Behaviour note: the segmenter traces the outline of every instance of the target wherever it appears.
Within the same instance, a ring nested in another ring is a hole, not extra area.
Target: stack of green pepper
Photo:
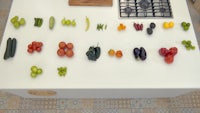
[[[57,68],[59,76],[65,76],[67,72],[67,67],[61,67]]]
[[[87,56],[89,60],[95,61],[100,57],[101,51],[100,47],[96,46],[98,47],[94,47],[92,45],[86,53]]]
[[[35,22],[34,26],[39,27],[41,27],[43,22],[43,19],[41,18],[34,18]]]
[[[107,25],[101,24],[97,24],[97,30],[99,31],[104,29],[105,31],[107,29]]]

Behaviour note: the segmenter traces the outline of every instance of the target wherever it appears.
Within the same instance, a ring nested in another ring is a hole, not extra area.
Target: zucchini
[[[49,20],[49,28],[52,29],[53,29],[55,22],[55,20],[53,16],[51,16]]]
[[[4,54],[4,60],[6,60],[10,57],[11,51],[12,42],[11,38],[8,38],[6,48],[6,50]]]
[[[11,50],[10,55],[10,57],[14,57],[16,49],[17,41],[14,37],[12,40]]]

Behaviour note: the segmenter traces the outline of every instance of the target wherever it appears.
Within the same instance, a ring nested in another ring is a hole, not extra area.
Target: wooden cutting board
[[[69,0],[69,5],[72,6],[112,6],[113,4],[113,0]]]

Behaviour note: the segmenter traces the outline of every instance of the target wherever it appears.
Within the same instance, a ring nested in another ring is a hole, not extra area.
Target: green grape
[[[33,73],[37,73],[38,68],[36,66],[32,66],[31,69],[31,70]]]
[[[66,21],[64,17],[61,22],[63,26],[64,24],[65,26],[65,21]]]
[[[14,26],[17,30],[20,26],[20,23],[19,22],[15,22],[14,25]]]
[[[76,26],[76,21],[74,20],[72,20],[71,24],[72,26]]]
[[[71,23],[71,19],[70,21],[69,19],[65,21],[65,23],[68,27]]]
[[[37,74],[42,74],[42,72],[43,72],[41,68],[40,68],[38,69],[37,70]]]
[[[182,42],[183,45],[186,45],[187,43],[186,39],[185,41],[184,39]]]
[[[187,42],[188,45],[191,45],[191,41],[189,39]]]
[[[21,26],[22,25],[26,25],[24,24],[26,23],[24,18],[21,18],[19,22]]]
[[[186,32],[189,28],[188,26],[184,26],[183,28]]]
[[[191,49],[194,50],[195,50],[196,47],[195,46],[191,46]]]
[[[185,25],[189,28],[190,27],[190,23],[188,23]]]
[[[37,74],[33,72],[31,72],[31,76],[32,78],[36,78],[37,76]]]
[[[13,24],[18,21],[18,18],[20,17],[16,16],[11,19],[11,23],[13,23]]]
[[[190,47],[186,47],[187,51],[188,50],[192,49]]]
[[[187,23],[186,22],[182,22],[181,25],[183,27],[185,27]]]
[[[63,75],[62,71],[60,71],[58,72],[61,77]]]

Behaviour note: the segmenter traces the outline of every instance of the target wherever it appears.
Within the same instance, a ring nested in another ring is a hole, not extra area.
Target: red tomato
[[[41,47],[41,42],[36,42],[35,45],[37,48],[40,47]]]
[[[72,57],[74,54],[73,50],[69,49],[66,51],[66,56],[68,57]]]
[[[66,43],[64,42],[60,42],[59,45],[60,50],[61,49],[65,49],[66,47]]]
[[[160,48],[159,50],[159,54],[162,56],[166,56],[169,52],[169,50],[165,48]]]
[[[29,44],[28,47],[30,49],[32,49],[32,44]]]
[[[58,56],[64,56],[65,54],[65,53],[64,49],[58,49],[57,52]]]
[[[33,53],[33,49],[28,48],[27,51],[29,53]]]
[[[42,47],[43,45],[43,43],[41,42],[37,42],[39,43],[39,47]]]
[[[40,52],[42,50],[41,47],[39,47],[35,50],[38,52]]]
[[[175,47],[173,47],[169,49],[169,54],[173,55],[174,56],[178,53],[178,49]]]
[[[66,45],[67,49],[73,49],[73,44],[71,43],[67,43]]]
[[[32,45],[36,45],[36,43],[38,42],[34,41],[33,40]]]
[[[37,49],[36,45],[32,45],[32,47],[33,51]]]
[[[174,56],[169,54],[170,55],[165,56],[165,61],[168,65],[169,64],[173,63],[174,59]]]

